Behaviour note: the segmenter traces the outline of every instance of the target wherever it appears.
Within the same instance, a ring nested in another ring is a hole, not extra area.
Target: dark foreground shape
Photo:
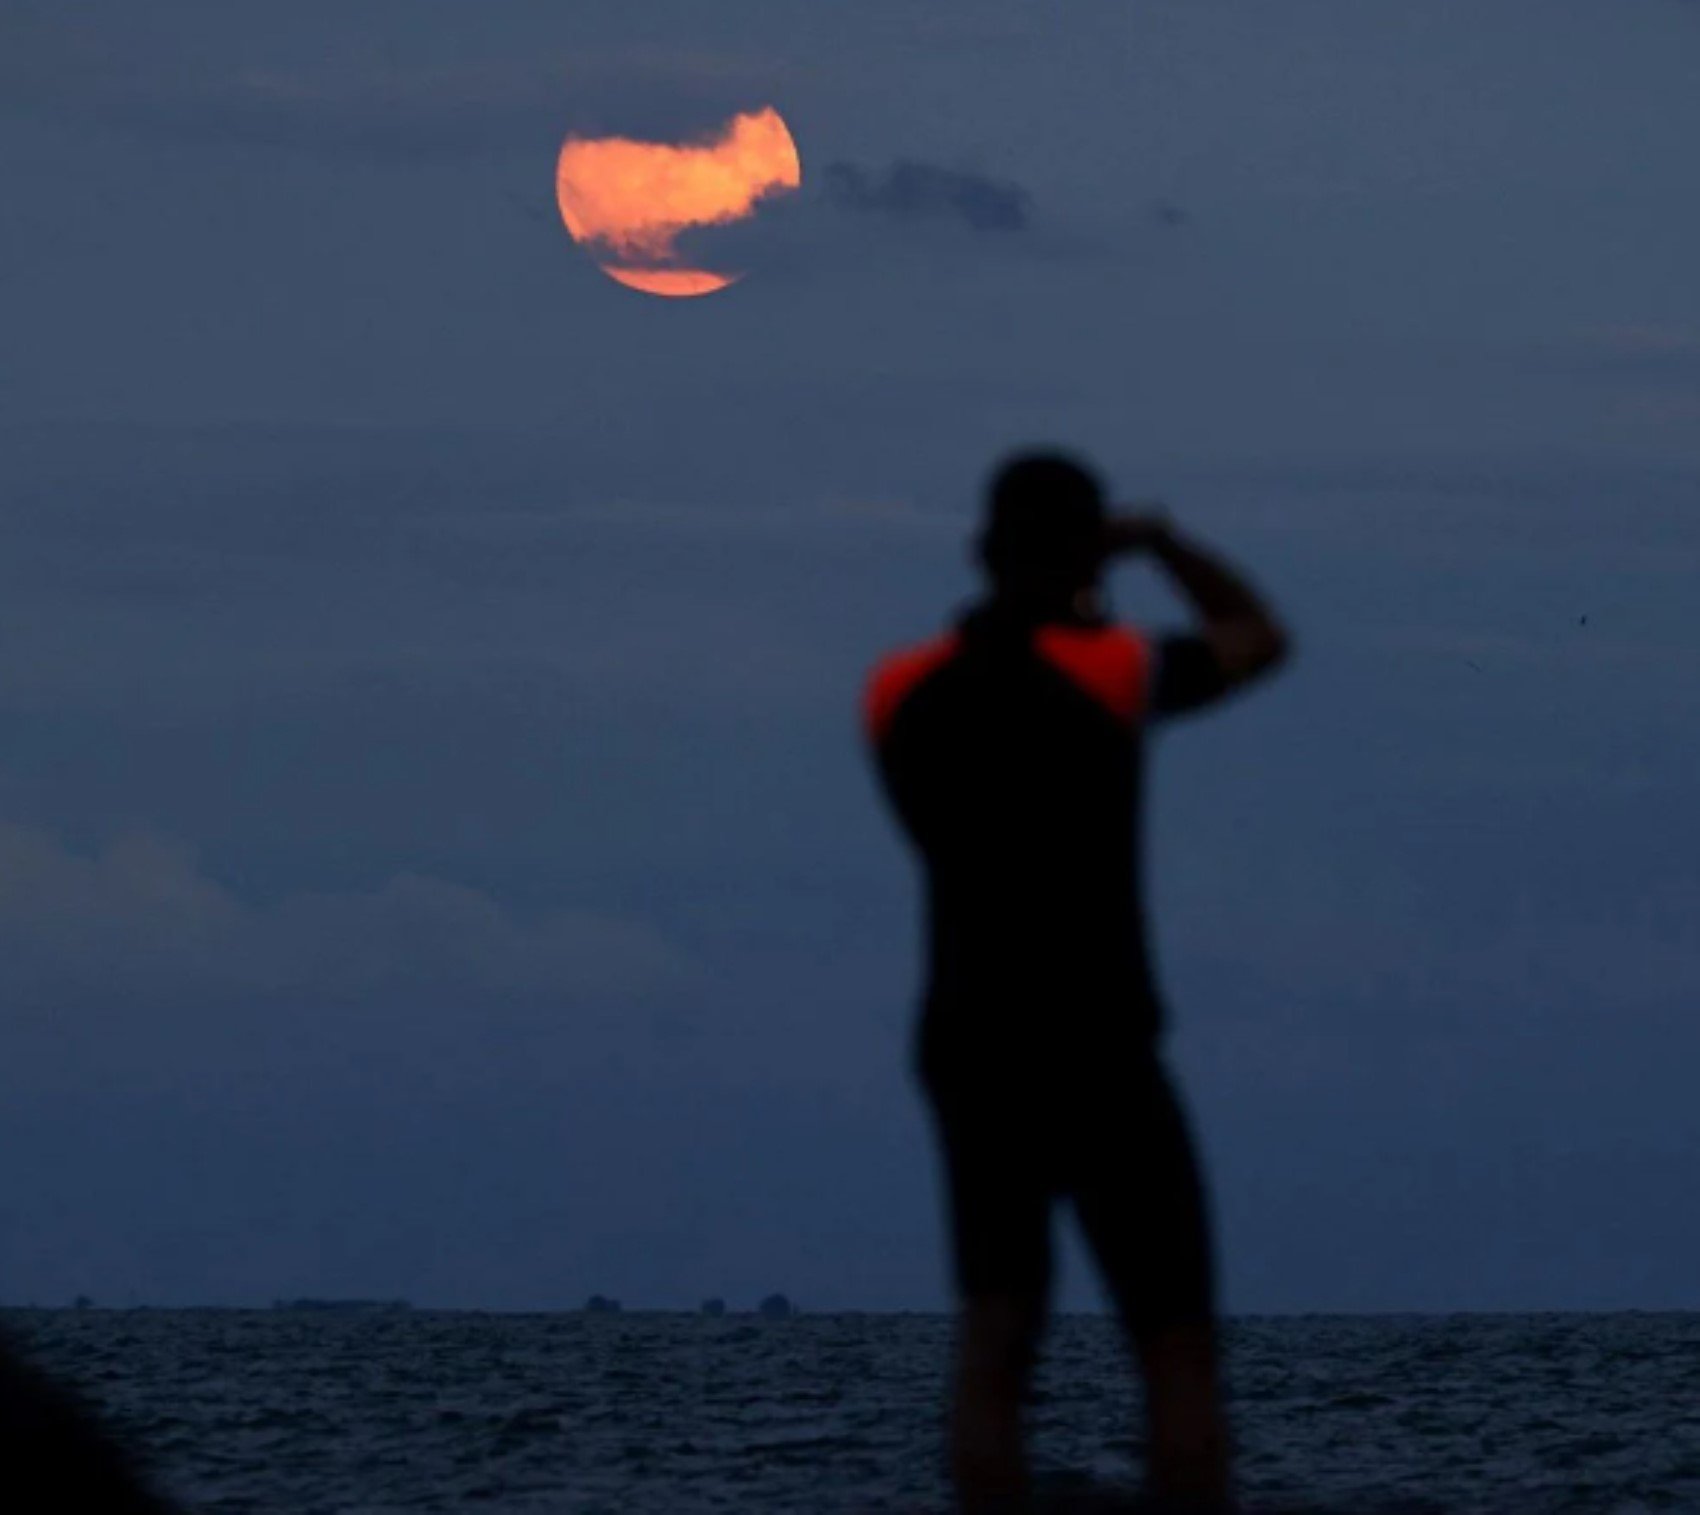
[[[1101,1484],[1079,1475],[1062,1474],[1039,1478],[1037,1487],[1026,1502],[1012,1506],[1008,1515],[1202,1515],[1197,1506],[1178,1505],[1146,1496],[1128,1488]],[[1234,1507],[1234,1515],[1447,1515],[1441,1506],[1430,1502],[1406,1500],[1348,1504],[1334,1503],[1290,1503],[1280,1504],[1244,1503]],[[941,1515],[938,1510],[928,1510],[924,1515]]]
[[[6,1344],[0,1341],[0,1509],[11,1515],[170,1515],[173,1509],[149,1490],[128,1459],[85,1406],[26,1363]]]
[[[1197,1507],[1179,1505],[1129,1494],[1083,1491],[1083,1492],[1037,1496],[1020,1515],[1198,1515]],[[1352,1506],[1296,1505],[1237,1505],[1234,1515],[1444,1515],[1437,1505],[1403,1503],[1395,1505]]]
[[[1009,1515],[1201,1515],[1196,1507],[1179,1506],[1133,1495],[1102,1492],[1081,1492],[1035,1496],[1029,1502],[1011,1508]],[[1424,1503],[1390,1505],[1238,1505],[1233,1515],[1447,1515],[1439,1506]],[[928,1510],[914,1515],[940,1515],[937,1510]]]

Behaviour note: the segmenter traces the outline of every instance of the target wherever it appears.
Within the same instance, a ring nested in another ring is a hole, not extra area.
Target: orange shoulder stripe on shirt
[[[960,635],[950,632],[918,645],[895,652],[876,665],[865,688],[863,702],[863,718],[867,733],[876,742],[882,739],[903,702],[929,675],[955,655],[960,646]]]
[[[1034,644],[1041,655],[1077,686],[1124,722],[1133,722],[1142,714],[1147,704],[1151,657],[1148,641],[1122,627],[1087,628],[1052,625],[1037,628]]]

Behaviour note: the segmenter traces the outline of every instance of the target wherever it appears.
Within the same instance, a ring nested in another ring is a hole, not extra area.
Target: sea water
[[[940,1315],[802,1315],[786,1320],[651,1313],[549,1315],[91,1310],[5,1313],[4,1323],[42,1366],[80,1388],[153,1472],[156,1483],[191,1510],[309,1512],[544,1511],[570,1515],[688,1515],[692,1511],[944,1511],[943,1408],[952,1324]],[[1225,1327],[1241,1487],[1254,1503],[1481,1512],[1700,1510],[1700,1315],[1571,1315],[1246,1318]],[[1115,1327],[1101,1316],[1054,1320],[1029,1413],[1034,1461],[1046,1484],[1135,1484],[1140,1450],[1137,1395]]]

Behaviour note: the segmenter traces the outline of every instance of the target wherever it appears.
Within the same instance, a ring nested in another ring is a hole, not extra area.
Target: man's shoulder
[[[1149,636],[1137,627],[1109,622],[1090,624],[1058,624],[1039,627],[1034,637],[1038,654],[1082,691],[1123,721],[1135,721],[1147,706],[1155,648]]]
[[[951,629],[893,649],[878,659],[870,670],[864,685],[862,704],[864,724],[869,735],[876,740],[882,737],[905,700],[932,674],[949,662],[961,648],[962,640],[959,630]]]

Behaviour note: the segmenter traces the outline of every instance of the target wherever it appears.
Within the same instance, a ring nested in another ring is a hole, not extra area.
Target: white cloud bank
[[[17,1014],[98,1003],[278,1001],[321,1004],[380,998],[442,1003],[541,1001],[599,1005],[666,1004],[700,983],[702,969],[645,922],[585,909],[555,909],[522,918],[472,888],[404,871],[369,892],[299,893],[265,905],[250,903],[202,870],[192,847],[146,830],[120,835],[90,855],[74,851],[46,830],[0,821],[0,996]]]

